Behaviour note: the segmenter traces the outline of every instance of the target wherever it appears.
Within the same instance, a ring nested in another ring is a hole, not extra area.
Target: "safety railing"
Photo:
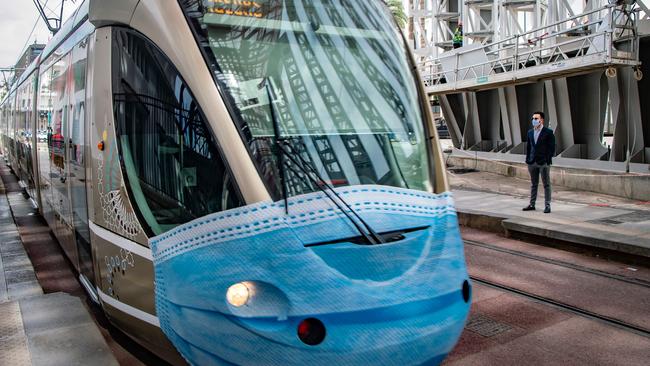
[[[626,64],[638,64],[638,36],[636,30],[636,19],[638,12],[635,8],[613,5],[608,5],[492,43],[455,50],[435,60],[425,62],[419,65],[422,78],[429,91],[453,88],[460,83],[464,85],[485,83],[492,75],[514,73],[544,65],[563,65],[565,61],[576,60],[575,68],[584,68],[584,64],[577,61],[587,58],[600,65],[615,64],[622,60]],[[624,52],[616,49],[616,44],[628,40],[631,46]]]

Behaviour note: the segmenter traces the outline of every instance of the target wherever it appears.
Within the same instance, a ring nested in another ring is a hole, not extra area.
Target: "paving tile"
[[[553,186],[552,214],[544,214],[539,211],[525,212],[520,210],[528,203],[530,182],[525,179],[518,179],[485,172],[477,172],[461,176],[452,175],[450,179],[458,211],[473,216],[486,216],[494,218],[505,218],[504,225],[509,231],[519,232],[586,245],[594,246],[635,255],[650,257],[650,207],[637,200],[632,200],[557,186]],[[543,204],[543,195],[540,187],[537,204]]]
[[[20,308],[23,315],[23,321],[25,332],[29,341],[29,346],[32,356],[33,365],[87,365],[90,355],[92,359],[92,365],[117,365],[115,358],[106,344],[97,327],[79,298],[63,293],[55,293],[46,295],[24,299],[20,300]]]
[[[449,365],[574,365],[619,365],[623,366],[634,365],[647,365],[650,358],[650,339],[580,317],[576,316],[554,325],[515,339],[510,342],[484,350],[480,350],[473,354],[447,363]]]
[[[3,241],[0,245],[0,250],[4,253],[14,251],[12,250],[24,249],[23,245],[21,240],[14,240],[10,241]]]
[[[19,241],[19,234],[14,224],[13,223],[11,224],[7,224],[0,227],[0,237],[3,241],[8,240],[17,240],[15,239],[9,239],[12,237],[18,238]]]
[[[19,306],[17,302],[0,303],[0,365],[23,366],[31,365],[30,357],[26,337],[21,319],[21,314]]]
[[[28,335],[30,352],[33,366],[71,366],[78,365],[83,366],[91,364],[94,366],[116,366],[118,364],[110,350],[106,345],[100,333],[94,324],[82,324],[63,327],[46,331],[33,335]]]
[[[29,270],[33,270],[31,261],[29,259],[26,255],[22,256],[17,255],[15,256],[11,256],[3,257],[2,260],[4,268],[8,271],[15,270],[22,270],[20,269]]]
[[[11,300],[16,300],[44,294],[38,282],[34,281],[32,282],[24,282],[19,284],[7,285],[8,298]]]
[[[55,293],[42,296],[29,298],[20,300],[21,311],[23,312],[23,320],[27,334],[34,334],[49,330],[68,326],[71,324],[76,324],[93,323],[86,309],[81,303],[79,298],[63,293]]]
[[[5,269],[5,279],[8,286],[25,283],[32,282],[38,282],[34,272],[32,268],[27,269],[13,270],[9,270]]]

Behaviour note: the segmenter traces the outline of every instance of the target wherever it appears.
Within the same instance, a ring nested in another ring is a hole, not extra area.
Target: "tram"
[[[452,349],[462,332],[469,308],[471,292],[454,206],[430,109],[407,44],[383,1],[375,0],[122,0],[118,2],[86,0],[14,85],[0,106],[1,152],[54,233],[88,293],[116,326],[171,363],[260,365],[271,364],[358,365],[439,364]]]

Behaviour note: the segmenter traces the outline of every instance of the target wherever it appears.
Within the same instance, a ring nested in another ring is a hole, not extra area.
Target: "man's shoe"
[[[544,210],[544,213],[551,213],[551,209],[550,206],[546,206]]]
[[[535,206],[531,205],[528,205],[528,206],[522,209],[522,211],[531,211],[535,210]]]

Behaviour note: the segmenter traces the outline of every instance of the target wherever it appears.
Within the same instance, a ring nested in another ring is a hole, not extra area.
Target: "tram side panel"
[[[90,154],[87,164],[89,210],[91,243],[95,256],[96,286],[104,309],[111,321],[135,339],[166,359],[182,363],[181,358],[159,327],[155,309],[153,264],[148,246],[148,237],[131,203],[139,198],[129,197],[121,167],[121,158],[116,139],[114,108],[125,108],[124,104],[113,105],[113,36],[112,27],[97,28],[90,40],[90,49],[88,61],[87,96],[87,133]],[[141,124],[141,120],[134,118],[130,123]],[[141,72],[134,68],[135,73]]]
[[[13,90],[11,99],[12,105],[12,115],[10,136],[11,140],[10,144],[11,148],[11,166],[15,173],[19,174],[20,170],[19,165],[19,155],[18,151],[19,147],[19,142],[17,125],[18,125],[20,116],[19,113],[19,108],[17,88]]]
[[[19,184],[28,192],[30,177],[29,178],[28,164],[31,160],[31,151],[29,138],[31,134],[29,123],[31,119],[31,115],[32,110],[30,101],[34,93],[31,89],[32,84],[27,81],[31,78],[31,75],[19,85],[16,92],[16,125],[15,129],[16,151],[16,158],[17,164],[14,168],[14,172],[18,178]]]
[[[76,268],[78,263],[72,228],[71,203],[68,187],[68,180],[69,176],[67,156],[68,144],[68,125],[71,121],[69,102],[69,78],[70,54],[57,49],[43,64],[43,70],[41,78],[41,88],[43,92],[40,96],[45,98],[43,105],[48,116],[47,135],[47,150],[39,152],[40,165],[42,169],[41,176],[45,181],[41,193],[44,203],[44,215],[64,251]]]
[[[5,159],[7,159],[7,148],[6,150],[7,143],[6,138],[7,140],[8,116],[8,95],[6,95],[1,102],[0,109],[0,151]]]
[[[6,96],[2,101],[0,107],[0,151],[5,159],[7,158],[7,152],[6,148],[7,144],[6,142],[7,134],[7,119],[8,121],[7,111],[8,97]]]
[[[6,104],[7,102],[5,97],[0,103],[0,153],[1,153],[6,156],[5,148],[6,128]]]
[[[38,82],[38,69],[35,69],[30,78],[29,85],[31,92],[31,111],[29,119],[27,122],[30,130],[29,143],[29,159],[28,166],[30,183],[29,181],[28,194],[36,205],[40,207],[40,201],[38,191],[38,186],[39,182],[38,175],[37,157],[38,141],[38,106],[37,102]]]
[[[48,225],[52,226],[54,218],[50,190],[51,183],[50,166],[49,151],[52,138],[50,127],[52,115],[51,114],[52,92],[50,88],[52,77],[52,69],[48,63],[44,61],[39,70],[37,99],[38,113],[42,118],[41,122],[46,139],[38,143],[38,147],[36,153],[36,157],[38,168],[39,185],[38,190],[41,201],[40,204],[40,210]]]
[[[87,291],[94,293],[92,287],[95,283],[92,252],[89,227],[87,189],[88,184],[86,172],[86,165],[89,154],[86,135],[87,126],[86,111],[87,69],[88,52],[90,37],[86,37],[73,47],[70,58],[71,62],[69,70],[70,75],[68,78],[70,94],[69,105],[70,112],[69,117],[71,121],[68,125],[67,152],[68,170],[69,176],[68,185],[71,202],[71,213],[78,263],[78,271],[84,279],[84,285],[91,287]]]
[[[18,178],[20,184],[31,197],[37,197],[36,184],[36,170],[34,165],[34,149],[36,138],[34,133],[35,127],[36,93],[37,74],[35,65],[31,65],[12,88],[9,94],[0,104],[0,150]]]
[[[103,308],[116,325],[167,359],[182,362],[180,357],[159,327],[156,315],[154,298],[153,267],[146,234],[131,204],[122,175],[114,127],[111,82],[111,55],[112,37],[110,27],[84,38],[72,33],[18,89],[12,91],[2,104],[0,111],[0,132],[4,154],[20,179],[31,184],[33,188],[29,192],[33,198],[39,197],[40,210],[68,258],[88,284],[84,284],[90,292],[98,290]]]
[[[8,108],[7,119],[7,136],[6,140],[8,145],[6,146],[8,162],[11,167],[15,166],[15,153],[14,146],[15,148],[14,139],[14,131],[15,127],[14,123],[15,113],[15,91],[12,90],[9,95],[7,107]]]

